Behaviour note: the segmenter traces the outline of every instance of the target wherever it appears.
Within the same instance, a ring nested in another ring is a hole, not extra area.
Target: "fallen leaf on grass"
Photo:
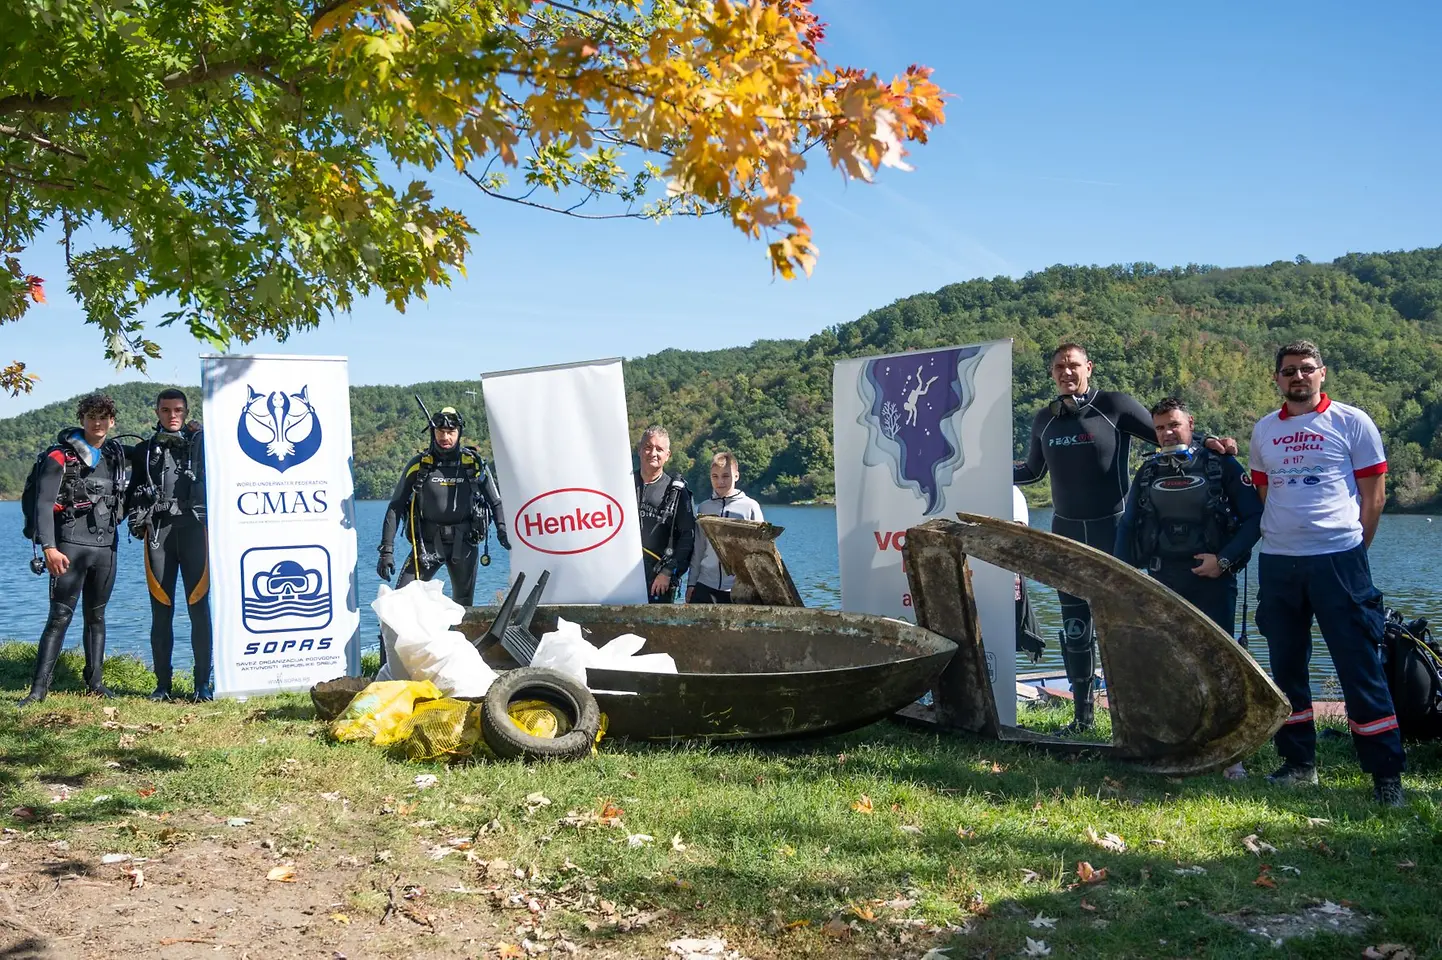
[[[1369,946],[1365,948],[1362,955],[1365,960],[1414,960],[1414,954],[1410,948],[1404,945],[1388,943],[1375,946]]]
[[[678,831],[671,840],[671,847],[673,851],[680,852],[684,852],[687,848],[685,844],[682,840],[681,834]]]
[[[126,862],[132,859],[131,854],[113,853],[102,855],[101,862],[104,866]]]
[[[637,848],[645,846],[654,841],[654,837],[644,834],[630,834],[625,838],[625,842],[629,848]]]
[[[1026,936],[1026,945],[1022,952],[1022,956],[1033,957],[1041,957],[1050,955],[1051,949],[1044,941],[1036,940]]]
[[[920,835],[924,832],[921,827],[915,825],[903,824],[898,829],[902,832],[914,835]]]
[[[1416,865],[1412,860],[1403,860],[1396,864],[1397,869],[1401,871],[1409,871],[1415,869]]]
[[[1126,843],[1119,835],[1110,832],[1099,836],[1095,829],[1089,826],[1085,830],[1086,838],[1093,844],[1111,852],[1120,853],[1126,851]]]
[[[624,809],[610,801],[606,801],[603,805],[598,817],[600,823],[604,826],[613,826],[617,825],[624,814]]]
[[[146,786],[144,787],[139,787],[136,791],[137,795],[143,798],[148,798],[156,793],[156,788],[152,786]]]
[[[1252,834],[1245,837],[1241,840],[1242,845],[1250,852],[1259,856],[1263,853],[1278,853],[1277,848],[1270,844],[1260,840],[1258,834]]]
[[[424,790],[434,786],[439,782],[438,776],[433,774],[421,774],[414,777],[413,784],[417,789]]]
[[[1082,861],[1077,864],[1076,873],[1082,885],[1091,885],[1105,882],[1107,878],[1108,868],[1095,869],[1089,862]]]
[[[1097,912],[1097,907],[1089,902],[1084,898],[1082,898],[1079,903],[1080,908],[1089,912]]]
[[[975,839],[977,835],[975,830],[964,826],[959,826],[956,831],[956,835],[962,839]]]
[[[1175,869],[1173,873],[1180,876],[1193,876],[1206,874],[1207,872],[1205,868],[1199,865],[1192,866]]]
[[[245,826],[253,822],[251,818],[239,817],[233,817],[226,820],[227,826],[236,828]]]
[[[297,882],[296,868],[292,865],[282,865],[273,868],[267,873],[266,880],[276,882]]]
[[[858,918],[867,922],[875,922],[876,916],[873,910],[867,905],[854,903],[849,905],[849,909],[852,914]]]
[[[809,927],[812,921],[809,919],[800,919],[789,922],[784,925],[784,929],[790,930],[793,929],[800,929]]]
[[[1040,929],[1054,929],[1057,922],[1056,918],[1052,918],[1046,917],[1039,913],[1036,917],[1029,921],[1029,925],[1033,928]]]
[[[784,844],[777,848],[777,852],[778,852],[787,857],[792,857],[796,855],[796,849],[793,845],[789,844]]]
[[[860,798],[851,804],[851,809],[857,813],[868,814],[872,814],[874,810],[873,804],[868,795],[862,794]]]
[[[319,795],[322,799],[328,802],[335,802],[342,799],[340,792],[337,791],[333,792],[323,792]]]
[[[350,925],[350,918],[346,914],[337,912],[330,915],[330,920],[335,923],[345,925]]]
[[[1309,827],[1315,827],[1328,825],[1332,822],[1329,818],[1311,817],[1306,817],[1305,820]]]
[[[852,933],[851,927],[838,916],[834,916],[821,926],[820,931],[824,936],[834,939],[841,940],[849,938]]]
[[[1264,864],[1258,877],[1253,881],[1253,885],[1258,887],[1270,889],[1276,889],[1278,885],[1276,881],[1270,876],[1270,867]]]
[[[1028,884],[1041,881],[1041,875],[1035,871],[1028,869],[1024,869],[1022,872],[1022,884]]]
[[[925,953],[920,960],[950,960],[949,953],[951,948],[932,948]]]
[[[133,867],[122,871],[121,876],[129,879],[131,888],[132,889],[143,887],[145,882],[143,871],[140,867]]]
[[[900,911],[905,911],[910,909],[915,906],[917,901],[913,898],[905,898],[899,897],[889,900],[882,901],[881,905],[889,909]]]
[[[29,807],[17,807],[10,810],[10,818],[22,821],[33,821],[36,816],[34,809]]]
[[[510,958],[520,958],[525,956],[524,950],[518,945],[505,942],[501,942],[496,944],[497,957],[506,960]]]
[[[1147,842],[1151,845],[1160,847],[1165,846],[1166,842],[1165,840],[1158,838],[1150,838]]]

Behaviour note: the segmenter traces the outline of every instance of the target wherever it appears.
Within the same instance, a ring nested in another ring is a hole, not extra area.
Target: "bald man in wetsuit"
[[[1051,531],[1111,554],[1115,546],[1116,526],[1124,507],[1129,482],[1128,455],[1132,438],[1155,446],[1157,439],[1153,419],[1145,406],[1128,394],[1093,389],[1089,380],[1094,367],[1082,345],[1064,342],[1054,351],[1050,371],[1059,395],[1034,417],[1028,456],[1014,464],[1013,483],[1020,485],[1035,483],[1051,472],[1054,513]],[[1072,734],[1088,731],[1094,724],[1095,647],[1091,611],[1085,600],[1058,590],[1063,622],[1061,645],[1064,666],[1074,697],[1074,719],[1061,733]],[[1207,446],[1219,453],[1236,452],[1235,441],[1208,437]]]

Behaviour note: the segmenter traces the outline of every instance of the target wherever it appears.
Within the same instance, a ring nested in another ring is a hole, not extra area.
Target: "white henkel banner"
[[[834,441],[837,519],[843,610],[897,617],[916,622],[901,556],[907,529],[933,518],[953,519],[958,510],[1008,519],[1012,516],[1011,456],[1012,452],[1011,342],[997,342],[842,361],[834,367]],[[991,681],[1002,723],[1015,723],[1015,593],[1012,573],[972,559],[973,581]]]
[[[517,572],[525,573],[529,589],[543,570],[551,571],[544,599],[552,603],[646,603],[639,522],[637,518],[621,360],[615,359],[482,375],[482,386],[495,466],[511,535],[510,569],[513,583]]]
[[[207,487],[210,594],[214,629],[216,694],[232,696],[307,689],[317,682],[359,672],[358,624],[351,429],[346,358],[272,355],[202,356]]]

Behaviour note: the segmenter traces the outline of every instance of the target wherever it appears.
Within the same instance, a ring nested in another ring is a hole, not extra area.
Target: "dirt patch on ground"
[[[1267,940],[1275,946],[1280,946],[1284,941],[1324,933],[1346,936],[1363,934],[1367,929],[1370,919],[1348,907],[1327,901],[1321,904],[1292,913],[1275,915],[1243,914],[1222,915],[1217,919]]]
[[[665,954],[664,943],[637,926],[637,937],[594,944],[547,928],[538,903],[505,905],[502,895],[484,885],[484,866],[454,855],[441,864],[403,854],[363,860],[341,848],[284,849],[265,837],[237,837],[213,820],[182,825],[173,817],[169,822],[189,838],[147,858],[120,859],[80,840],[49,842],[25,834],[8,834],[0,847],[0,955],[8,959],[133,957],[184,958],[384,957],[586,956],[598,958]]]

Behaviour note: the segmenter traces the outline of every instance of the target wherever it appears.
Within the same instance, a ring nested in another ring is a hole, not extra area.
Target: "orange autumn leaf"
[[[292,883],[297,881],[296,868],[292,865],[283,865],[272,868],[266,876],[267,881]]]
[[[526,955],[524,950],[519,946],[515,944],[505,942],[501,942],[496,945],[497,957],[506,960],[510,958],[520,958]]]
[[[30,298],[36,303],[44,304],[46,301],[43,287],[44,281],[41,277],[33,275],[27,275],[25,280]]]
[[[856,812],[864,814],[871,814],[875,811],[872,802],[868,795],[862,794],[860,798],[851,804],[851,809]]]
[[[1081,861],[1077,864],[1076,873],[1081,883],[1085,885],[1099,884],[1106,881],[1108,872],[1107,868],[1095,869],[1089,862]]]

